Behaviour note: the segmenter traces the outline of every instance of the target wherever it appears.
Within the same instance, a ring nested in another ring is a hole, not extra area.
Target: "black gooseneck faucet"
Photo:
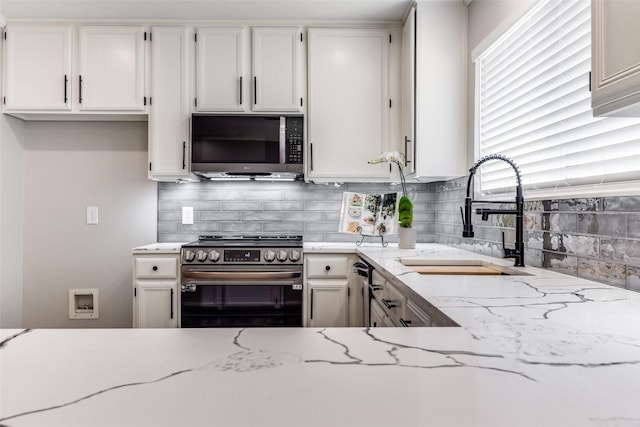
[[[515,249],[505,248],[504,232],[502,232],[502,241],[504,254],[504,258],[514,258],[516,267],[524,267],[524,252],[523,221],[524,201],[522,193],[522,188],[520,172],[518,166],[512,160],[505,156],[497,154],[493,154],[484,157],[477,161],[469,170],[470,174],[468,180],[464,211],[461,210],[463,225],[463,238],[470,238],[474,237],[473,225],[471,220],[472,214],[472,205],[475,203],[514,204],[514,201],[491,201],[473,200],[472,196],[473,180],[475,174],[478,168],[487,161],[494,160],[501,160],[507,163],[514,169],[516,177],[517,183],[515,202],[515,209],[490,209],[480,208],[476,209],[476,214],[480,214],[483,221],[487,220],[489,215],[496,214],[516,214],[516,230]]]

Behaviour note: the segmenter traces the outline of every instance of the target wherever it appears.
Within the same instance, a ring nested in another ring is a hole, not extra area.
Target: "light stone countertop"
[[[398,262],[400,258],[478,259],[509,266],[513,261],[489,258],[439,245],[419,244],[416,250],[363,246],[355,250],[377,269],[386,271],[397,286],[424,298],[462,326],[445,328],[405,328],[177,329],[155,330],[132,329],[0,330],[0,426],[322,426],[569,426],[640,427],[640,294],[544,270],[525,268],[533,276],[421,276]],[[318,250],[337,251],[326,245]]]
[[[137,247],[132,249],[132,254],[175,254],[180,253],[181,247],[187,242],[170,242],[166,243],[154,243],[142,246]]]

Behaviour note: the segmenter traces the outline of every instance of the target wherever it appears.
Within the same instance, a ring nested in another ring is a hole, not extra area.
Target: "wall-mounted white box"
[[[69,289],[69,319],[97,319],[99,316],[99,290],[94,288],[92,289]]]

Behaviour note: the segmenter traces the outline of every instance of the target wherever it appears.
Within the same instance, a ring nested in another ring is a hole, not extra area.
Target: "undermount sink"
[[[423,275],[500,275],[529,276],[530,274],[517,269],[477,260],[438,260],[410,258],[401,258],[400,262],[404,265]]]

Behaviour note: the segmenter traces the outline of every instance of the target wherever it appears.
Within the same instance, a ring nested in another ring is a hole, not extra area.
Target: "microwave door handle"
[[[280,164],[286,164],[286,117],[282,116],[280,117],[279,138],[279,160]]]

